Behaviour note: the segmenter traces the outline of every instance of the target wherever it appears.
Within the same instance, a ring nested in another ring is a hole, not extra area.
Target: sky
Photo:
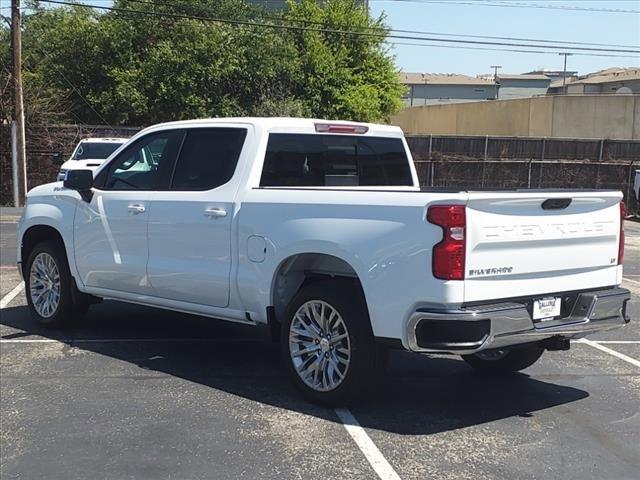
[[[463,0],[428,2],[421,0],[396,1],[392,0],[370,0],[370,14],[377,16],[384,12],[387,17],[387,23],[394,29],[413,30],[455,34],[481,35],[613,44],[620,44],[640,49],[640,14],[566,10],[482,5],[482,3],[503,4],[531,4],[569,7],[633,10],[640,11],[640,0],[620,1],[523,0],[486,2]],[[541,67],[562,70],[564,58],[555,52],[551,54],[538,54],[397,45],[394,50],[399,68],[407,72],[456,73],[472,75],[492,73],[491,65],[502,65],[501,73],[524,73]],[[610,67],[640,66],[640,58],[616,58],[573,55],[567,60],[567,70],[577,70],[580,75]],[[416,43],[410,40],[397,40],[399,42]]]
[[[640,13],[571,10],[567,8],[640,11],[640,0],[369,0],[370,15],[377,17],[384,14],[391,29],[462,35],[479,35],[623,45],[629,48],[640,49]],[[504,51],[493,51],[426,46],[423,41],[421,45],[395,45],[392,49],[399,69],[406,72],[453,73],[475,75],[492,73],[491,65],[502,65],[501,73],[522,73],[542,68],[562,70],[564,59],[554,49],[546,48],[552,53],[520,53]],[[577,70],[580,75],[611,67],[623,67],[640,66],[640,57],[626,58],[579,55],[576,53],[567,60],[567,70]],[[112,5],[112,0],[76,0],[89,4]],[[418,43],[414,39],[389,39],[401,43]],[[552,6],[557,8],[531,8],[531,5]],[[398,32],[394,34],[416,36],[414,34]],[[487,48],[510,48],[506,47],[479,46]],[[4,4],[10,0],[0,0]],[[456,37],[440,37],[452,39]]]

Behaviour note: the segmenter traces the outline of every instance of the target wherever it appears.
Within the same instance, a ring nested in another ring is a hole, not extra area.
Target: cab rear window
[[[402,140],[397,138],[339,135],[295,134],[277,133],[270,134],[260,184],[265,187],[282,186],[412,186],[413,182],[409,162]]]

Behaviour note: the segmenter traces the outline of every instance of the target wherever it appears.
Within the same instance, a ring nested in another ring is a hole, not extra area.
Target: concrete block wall
[[[417,134],[465,135],[521,136],[571,138],[640,139],[640,95],[569,95],[567,96],[544,96],[521,99],[452,104],[407,108],[391,119],[391,123],[402,127],[405,133]]]

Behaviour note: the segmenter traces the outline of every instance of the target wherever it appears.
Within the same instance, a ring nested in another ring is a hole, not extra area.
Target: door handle
[[[130,213],[137,214],[144,213],[146,209],[144,205],[138,204],[131,204],[127,206]]]
[[[225,209],[221,208],[217,208],[209,207],[211,208],[206,208],[204,212],[204,215],[208,217],[226,217],[227,213]]]

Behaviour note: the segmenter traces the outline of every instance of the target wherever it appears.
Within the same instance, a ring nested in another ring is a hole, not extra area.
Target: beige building
[[[611,68],[608,69],[573,78],[566,81],[566,94],[640,94],[640,68]],[[549,94],[563,94],[563,83],[561,79],[553,82],[549,88]]]
[[[391,123],[399,126],[408,134],[482,135],[503,136],[583,138],[640,139],[640,95],[561,95],[519,99],[436,105],[407,108],[392,118]]]
[[[499,74],[495,79],[493,75],[485,75],[474,77],[459,74],[421,73],[400,72],[399,79],[407,88],[403,99],[405,107],[471,102],[475,101],[529,97],[539,95],[546,95],[551,79],[544,74]]]
[[[406,107],[447,103],[467,102],[491,99],[495,98],[496,88],[493,79],[480,78],[457,74],[421,73],[401,72],[399,76],[400,82],[407,87],[403,100]]]

